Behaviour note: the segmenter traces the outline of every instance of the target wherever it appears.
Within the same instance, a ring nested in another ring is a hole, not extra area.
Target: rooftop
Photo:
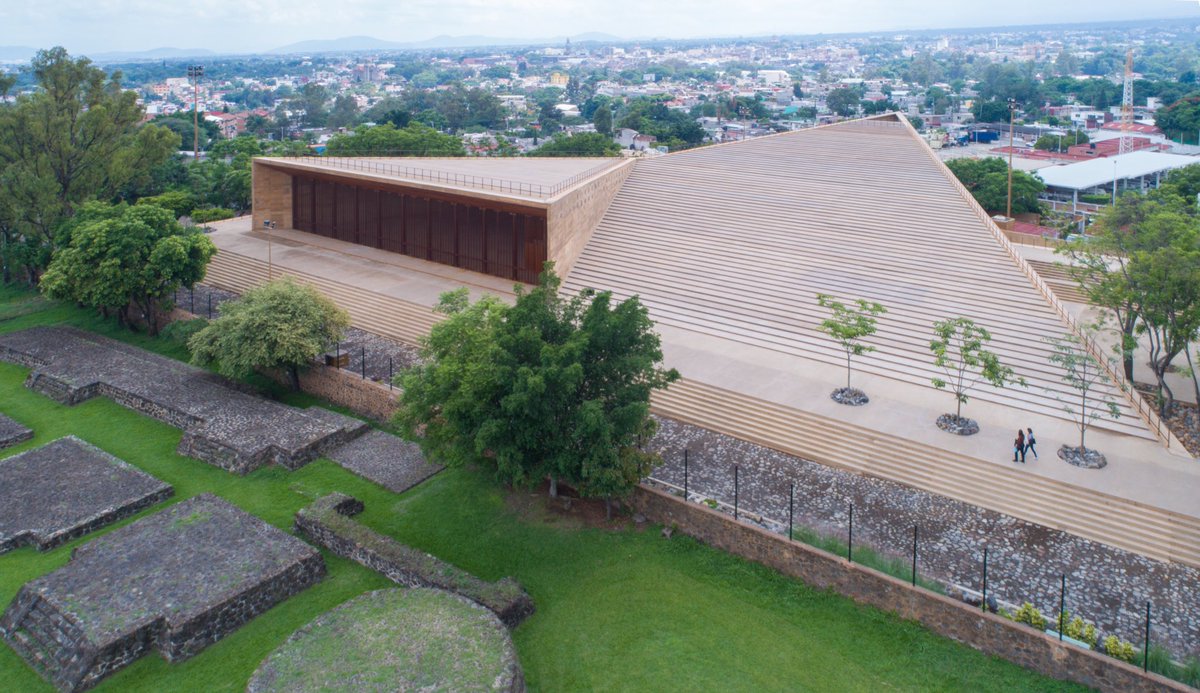
[[[369,176],[397,183],[413,183],[426,187],[466,189],[525,199],[548,200],[572,189],[586,180],[622,164],[623,159],[614,158],[560,157],[454,157],[432,158],[396,157],[314,157],[259,158],[258,161],[277,167],[351,173],[357,177]]]
[[[1127,179],[1153,175],[1200,162],[1200,158],[1188,156],[1147,151],[1137,151],[1131,153],[1059,166],[1046,167],[1037,171],[1037,175],[1050,187],[1081,191],[1109,184],[1116,178]]]

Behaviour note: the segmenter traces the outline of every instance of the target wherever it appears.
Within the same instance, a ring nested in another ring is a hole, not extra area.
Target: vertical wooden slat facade
[[[296,175],[292,179],[293,225],[299,230],[474,271],[534,284],[547,256],[547,221],[544,212],[519,213],[493,206],[482,200],[477,203],[465,203],[423,195],[416,191],[380,190]]]

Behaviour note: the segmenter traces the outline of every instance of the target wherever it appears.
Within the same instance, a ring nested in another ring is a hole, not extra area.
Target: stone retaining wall
[[[339,492],[322,497],[296,514],[295,527],[300,535],[340,556],[352,560],[381,573],[396,583],[410,587],[432,587],[459,594],[493,611],[507,627],[514,628],[535,611],[534,603],[518,582],[507,577],[493,583],[488,583],[435,557],[407,546],[374,531],[350,518],[364,509],[362,502]]]
[[[392,420],[397,408],[398,389],[392,389],[350,371],[314,363],[300,373],[300,383],[302,391],[348,409],[377,422],[386,422]],[[267,375],[281,384],[290,386],[290,380],[285,372],[268,370]]]
[[[661,490],[640,486],[633,495],[633,506],[651,522],[677,527],[682,532],[712,546],[762,564],[817,587],[829,589],[862,603],[917,621],[937,633],[1048,676],[1072,681],[1104,691],[1191,691],[1187,686],[1155,674],[1149,674],[1111,657],[1069,645],[1027,627],[941,595],[920,588],[798,542],[794,542],[759,527],[744,524],[701,504],[687,503]]]

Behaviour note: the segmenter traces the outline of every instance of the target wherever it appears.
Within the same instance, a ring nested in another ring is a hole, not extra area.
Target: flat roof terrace
[[[431,158],[399,157],[343,157],[307,156],[303,157],[264,157],[256,160],[276,168],[347,174],[402,184],[481,191],[505,197],[547,201],[573,189],[588,179],[612,169],[627,160],[616,158],[554,157],[453,157]]]

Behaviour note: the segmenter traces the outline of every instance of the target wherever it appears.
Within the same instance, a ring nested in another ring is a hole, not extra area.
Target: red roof
[[[1162,134],[1162,130],[1154,125],[1139,123],[1133,123],[1128,126],[1128,131],[1140,134],[1146,134],[1153,135]],[[1124,124],[1119,122],[1111,122],[1103,125],[1101,129],[1113,131],[1121,131],[1126,129]]]

